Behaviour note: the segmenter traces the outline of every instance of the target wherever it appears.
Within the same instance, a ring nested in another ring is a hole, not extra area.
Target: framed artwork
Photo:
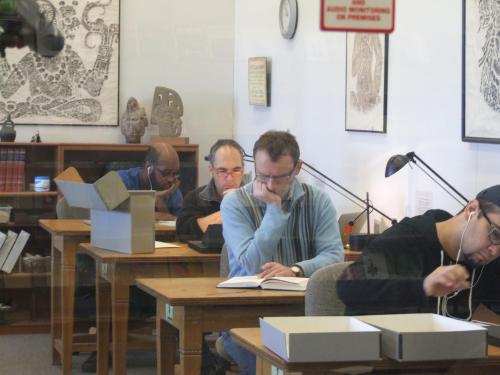
[[[269,98],[268,61],[266,57],[254,57],[248,59],[248,89],[249,103],[250,105],[267,107],[269,104]]]
[[[64,37],[65,43],[63,50],[55,57],[45,58],[27,48],[17,49],[13,48],[7,49],[5,58],[0,58],[0,123],[10,114],[16,125],[28,124],[53,125],[101,125],[118,126],[119,60],[119,0],[87,1],[36,0],[41,12],[48,21],[54,24]]]
[[[462,140],[467,142],[500,143],[500,68],[498,36],[500,32],[500,7],[497,0],[463,0],[462,74]]]
[[[386,133],[387,95],[388,51],[388,35],[379,33],[346,33],[346,93],[345,130],[352,131]]]

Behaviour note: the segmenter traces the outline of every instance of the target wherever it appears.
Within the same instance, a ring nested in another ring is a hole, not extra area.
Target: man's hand
[[[441,296],[445,296],[456,291],[459,291],[470,287],[470,280],[469,282],[470,275],[465,267],[457,264],[458,265],[445,266],[441,266],[437,268],[425,278],[423,284],[424,290],[427,296],[432,296],[436,297]]]
[[[162,191],[157,191],[155,195],[155,207],[157,211],[164,212],[169,212],[167,206],[167,202],[170,196],[179,188],[180,184],[180,180],[178,179],[177,178],[169,188]]]
[[[230,188],[232,189],[227,189],[223,191],[222,195],[222,199],[223,199],[230,193],[238,189],[234,188]]]
[[[269,204],[273,204],[281,208],[282,201],[280,196],[268,190],[266,184],[263,183],[257,180],[255,180],[253,184],[253,195],[258,199],[269,205]]]
[[[216,224],[222,224],[222,220],[221,211],[217,211],[210,215],[203,217],[197,219],[198,226],[199,226],[203,233],[205,233],[209,225]]]
[[[283,276],[294,277],[295,275],[291,269],[290,267],[282,265],[282,264],[274,262],[268,262],[261,266],[262,272],[256,276],[260,278],[265,278],[265,279],[276,276]]]

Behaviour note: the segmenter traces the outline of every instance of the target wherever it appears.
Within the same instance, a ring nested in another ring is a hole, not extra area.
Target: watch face
[[[297,4],[296,0],[281,0],[279,16],[280,26],[281,33],[284,38],[290,39],[294,36],[297,24]]]

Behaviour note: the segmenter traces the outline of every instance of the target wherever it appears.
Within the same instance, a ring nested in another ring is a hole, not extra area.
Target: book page
[[[226,288],[257,288],[264,279],[260,278],[256,276],[237,276],[239,277],[234,277],[218,284],[217,287]]]
[[[26,232],[27,231],[22,230],[19,234],[7,258],[1,268],[3,272],[11,273],[16,263],[30,236],[30,233]]]
[[[17,237],[17,233],[14,232],[9,230],[7,234],[7,237],[4,242],[1,248],[0,249],[0,270],[8,256],[11,249]]]

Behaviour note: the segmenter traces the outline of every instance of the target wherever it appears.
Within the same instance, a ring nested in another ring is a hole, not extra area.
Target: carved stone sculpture
[[[140,143],[141,138],[145,132],[145,128],[148,124],[148,122],[144,108],[139,106],[138,100],[132,97],[129,98],[125,112],[122,115],[120,119],[120,128],[122,133],[125,137],[127,143]]]
[[[182,127],[183,103],[178,93],[171,89],[165,87],[157,86],[155,90],[151,115],[151,125],[159,125],[159,135],[165,137],[178,137],[181,135]]]

